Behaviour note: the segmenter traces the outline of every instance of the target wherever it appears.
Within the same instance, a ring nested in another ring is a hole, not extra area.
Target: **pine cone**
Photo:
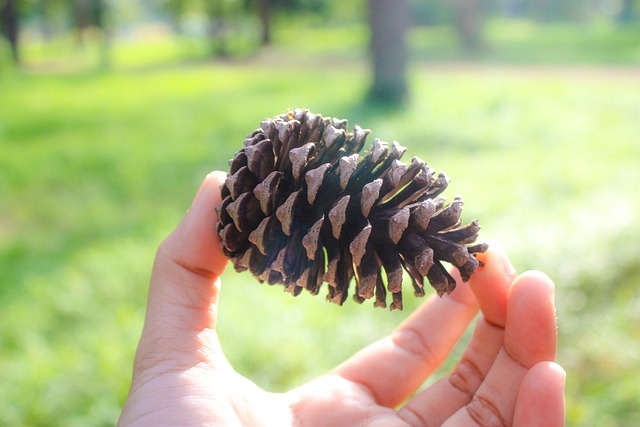
[[[473,254],[486,251],[486,244],[469,245],[476,240],[480,228],[477,220],[461,227],[462,198],[457,197],[447,206],[440,195],[450,182],[442,172],[438,175],[416,156],[408,165],[399,161],[406,149],[395,142],[390,144],[376,139],[371,149],[363,156],[359,154],[370,131],[357,126],[349,132],[346,120],[322,117],[301,108],[267,120],[244,141],[245,146],[230,161],[230,171],[222,190],[222,201],[217,210],[219,221],[217,227],[223,252],[231,259],[237,271],[248,270],[262,282],[284,284],[285,290],[296,296],[304,289],[316,295],[324,281],[328,283],[328,299],[341,305],[346,299],[351,279],[356,278],[355,300],[359,303],[375,296],[375,307],[386,307],[386,293],[392,293],[391,309],[402,309],[402,285],[403,269],[410,275],[416,296],[425,295],[423,284],[425,276],[440,296],[455,289],[455,281],[442,264],[442,260],[458,268],[465,282],[480,264]]]

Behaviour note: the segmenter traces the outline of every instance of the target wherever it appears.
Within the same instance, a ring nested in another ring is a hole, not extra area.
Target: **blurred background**
[[[134,352],[142,325],[149,274],[156,247],[182,217],[206,172],[227,167],[227,161],[261,120],[300,106],[372,129],[373,136],[407,145],[409,159],[415,154],[453,179],[446,195],[465,197],[464,221],[480,218],[483,239],[501,242],[519,271],[535,268],[547,272],[556,282],[560,333],[558,359],[567,371],[567,425],[585,426],[640,426],[640,247],[640,167],[640,1],[636,0],[368,0],[0,0],[0,426],[113,426],[127,394]],[[284,391],[325,372],[365,345],[388,333],[422,301],[407,295],[404,312],[391,312],[348,301],[341,308],[305,294],[296,299],[229,268],[223,278],[219,330],[224,349],[237,370],[270,391]],[[444,367],[425,386],[446,374],[463,348],[468,334]]]

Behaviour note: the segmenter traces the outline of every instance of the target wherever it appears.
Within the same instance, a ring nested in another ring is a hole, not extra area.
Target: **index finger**
[[[488,323],[501,328],[505,327],[507,316],[507,304],[509,291],[512,283],[516,276],[516,272],[509,260],[503,248],[498,243],[490,242],[488,250],[484,253],[480,253],[476,254],[477,259],[483,263],[472,276],[470,282],[470,286],[478,301],[480,309]]]

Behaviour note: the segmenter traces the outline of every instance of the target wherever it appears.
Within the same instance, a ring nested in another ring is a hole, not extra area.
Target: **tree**
[[[19,63],[20,58],[18,46],[19,30],[19,25],[18,0],[0,0],[0,31],[3,37],[5,37],[10,45],[12,57],[15,63]]]
[[[159,3],[159,9],[164,11],[169,19],[171,25],[174,32],[178,33],[182,33],[181,23],[181,19],[187,9],[185,0],[161,0]]]
[[[209,20],[209,31],[212,44],[212,49],[215,56],[227,56],[229,53],[227,45],[226,33],[227,33],[226,13],[223,0],[213,0],[206,3],[206,9]]]
[[[82,46],[85,41],[86,33],[89,28],[95,28],[99,30],[101,38],[100,49],[100,59],[102,68],[107,68],[109,64],[109,36],[106,23],[107,4],[107,0],[73,0],[71,11],[73,13],[74,23],[77,35],[78,43]]]
[[[454,0],[453,4],[454,14],[454,22],[456,30],[463,47],[470,51],[476,51],[482,48],[484,45],[482,34],[482,18],[483,13],[481,0]]]
[[[268,46],[271,42],[271,0],[256,0],[257,9],[261,24],[261,42],[262,46]]]
[[[83,44],[86,31],[92,27],[98,28],[99,30],[104,31],[105,27],[104,17],[105,7],[105,0],[74,0],[73,6],[71,10],[74,20],[74,25],[77,32],[78,39],[80,44]]]
[[[409,0],[369,0],[371,39],[371,50],[373,70],[373,83],[368,97],[373,101],[392,104],[401,102],[406,99],[408,93],[407,82],[407,59],[406,34],[409,22]]]
[[[634,22],[636,18],[635,13],[635,9],[636,5],[634,0],[623,0],[621,6],[620,11],[616,18],[617,22],[621,24],[628,24]]]

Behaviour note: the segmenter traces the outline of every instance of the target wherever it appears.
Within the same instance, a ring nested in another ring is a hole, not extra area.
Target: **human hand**
[[[564,425],[564,371],[555,363],[556,335],[553,282],[542,273],[528,272],[517,277],[504,254],[494,248],[480,256],[485,263],[466,284],[459,280],[455,291],[442,298],[431,296],[390,335],[370,345],[327,374],[286,393],[268,393],[235,372],[224,355],[216,333],[216,322],[221,274],[227,262],[220,250],[214,225],[216,220],[214,208],[220,201],[219,187],[226,177],[223,173],[214,172],[205,179],[190,209],[176,229],[160,246],[152,273],[145,324],[136,355],[131,389],[119,421],[118,426],[205,425],[230,426],[355,426],[537,426],[554,427]],[[471,341],[451,374],[414,395],[419,386],[441,364],[481,308],[483,315],[478,319]]]

